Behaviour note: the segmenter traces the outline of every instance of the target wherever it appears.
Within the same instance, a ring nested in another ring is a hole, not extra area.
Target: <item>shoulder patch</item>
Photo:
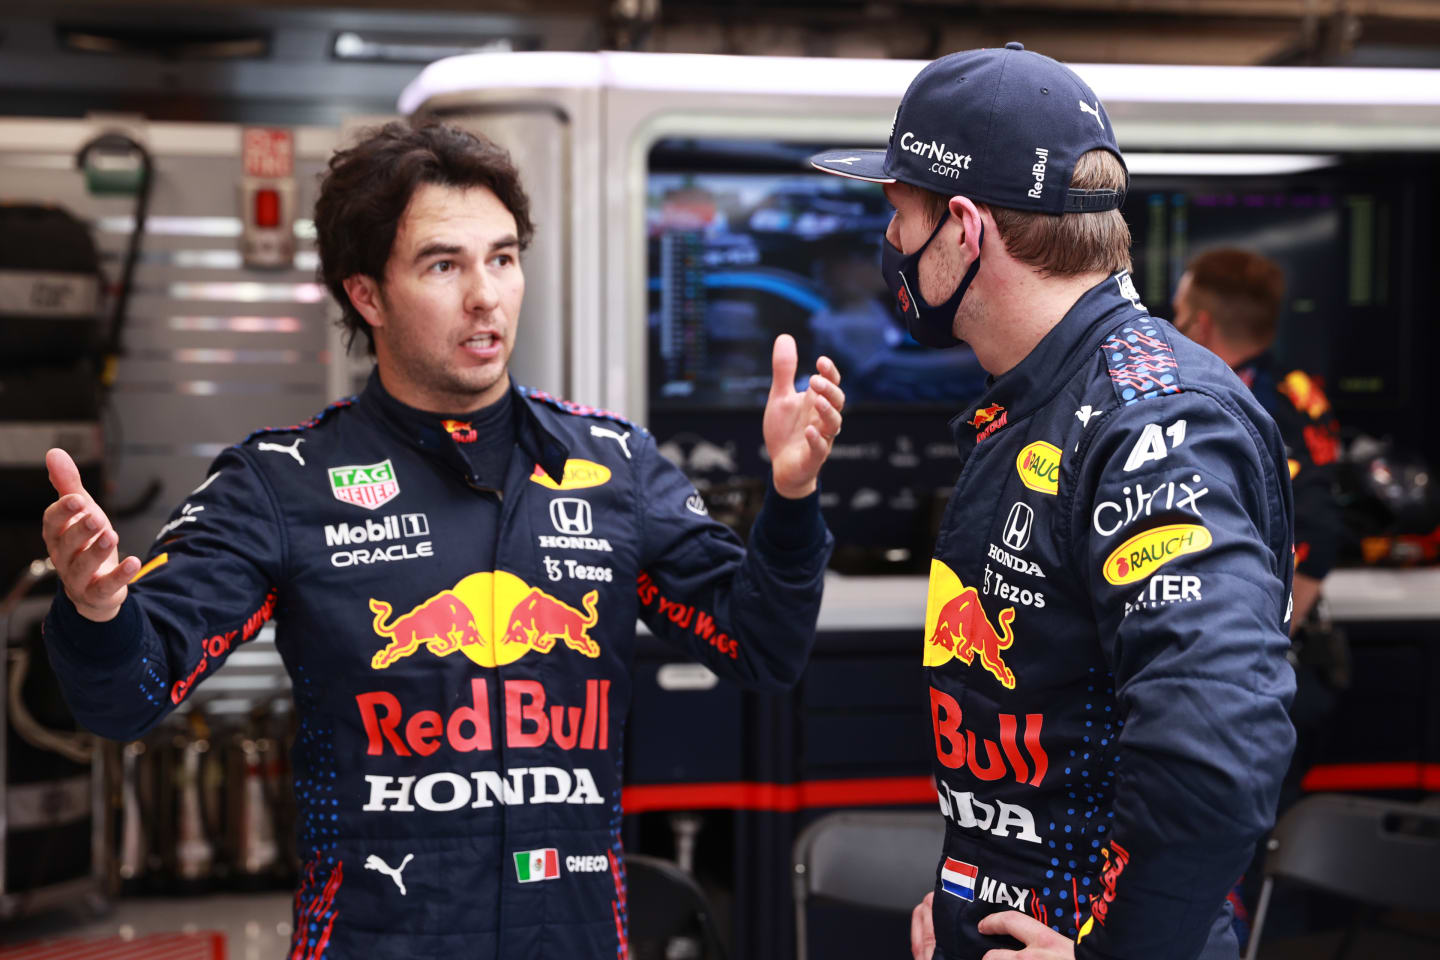
[[[1178,384],[1178,363],[1160,325],[1149,317],[1122,325],[1101,346],[1117,398],[1123,405],[1130,405],[1144,399],[1183,392]]]
[[[554,396],[548,392],[517,385],[518,392],[529,400],[544,404],[562,412],[573,415],[605,419],[618,423],[641,433],[649,433],[644,428],[618,413],[587,405],[579,404]]]
[[[1330,410],[1328,400],[1317,381],[1301,370],[1294,370],[1287,374],[1277,386],[1277,391],[1287,398],[1296,409],[1304,413],[1312,420],[1318,420]]]
[[[338,400],[330,404],[314,416],[299,424],[280,427],[263,427],[252,432],[241,441],[241,445],[247,444],[258,437],[279,433],[290,433],[303,431],[315,427],[331,417],[338,411],[353,404],[356,398],[352,396]]]

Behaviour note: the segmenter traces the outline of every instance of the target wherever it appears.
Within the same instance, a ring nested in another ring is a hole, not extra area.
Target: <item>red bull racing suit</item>
[[[1340,427],[1320,383],[1304,371],[1292,370],[1281,375],[1268,351],[1238,367],[1236,373],[1275,420],[1285,444],[1295,506],[1294,529],[1296,571],[1322,581],[1336,563],[1342,526],[1339,503],[1334,489],[1336,468],[1340,452]]]
[[[991,912],[1019,909],[1076,941],[1076,958],[1235,957],[1225,896],[1271,822],[1294,736],[1286,711],[1295,683],[1286,655],[1292,558],[1291,499],[1284,445],[1272,420],[1225,364],[1147,313],[1123,272],[1090,289],[1021,363],[993,381],[978,402],[952,423],[963,463],[932,559],[924,648],[940,808],[948,828],[933,895],[938,957],[971,960],[1014,941],[978,934],[978,919]]]
[[[293,753],[302,877],[295,901],[294,960],[372,958],[626,957],[625,890],[619,838],[622,745],[637,617],[690,656],[748,687],[778,691],[797,680],[812,644],[830,541],[814,496],[791,502],[769,493],[746,550],[729,530],[708,516],[704,502],[681,472],[658,455],[651,434],[617,417],[515,387],[517,444],[496,510],[477,510],[473,473],[459,445],[471,438],[464,424],[402,407],[373,378],[365,391],[299,427],[261,432],[224,452],[163,530],[114,622],[85,621],[61,593],[46,623],[47,646],[71,707],[88,728],[115,739],[135,738],[150,729],[274,615],[277,645],[292,679],[299,729]]]

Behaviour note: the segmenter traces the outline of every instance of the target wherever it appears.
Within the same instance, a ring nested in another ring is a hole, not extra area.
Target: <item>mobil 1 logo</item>
[[[428,538],[430,533],[427,516],[421,512],[388,515],[355,523],[327,524],[324,529],[326,548],[343,547],[330,555],[330,563],[336,567],[348,567],[429,557],[433,556],[433,543]]]

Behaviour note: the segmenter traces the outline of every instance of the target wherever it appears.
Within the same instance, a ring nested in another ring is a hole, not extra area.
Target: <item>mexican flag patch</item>
[[[513,853],[516,867],[518,882],[525,883],[559,878],[558,853],[556,848],[545,848],[528,851]]]

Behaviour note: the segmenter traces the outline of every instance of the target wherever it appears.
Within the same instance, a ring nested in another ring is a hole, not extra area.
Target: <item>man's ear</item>
[[[343,279],[342,285],[351,303],[364,319],[372,327],[384,327],[384,313],[379,285],[374,278],[364,274],[355,274]]]
[[[963,234],[959,242],[967,248],[968,258],[972,260],[980,255],[980,237],[983,227],[983,220],[980,209],[970,198],[956,195],[950,198],[949,205],[950,214],[962,224]]]
[[[1213,315],[1207,309],[1197,309],[1194,315],[1193,334],[1190,338],[1203,345],[1208,345],[1212,343],[1215,326]]]

